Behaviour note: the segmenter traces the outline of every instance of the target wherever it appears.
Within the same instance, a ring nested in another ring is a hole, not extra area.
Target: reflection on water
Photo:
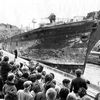
[[[84,77],[89,80],[90,80],[90,82],[96,85],[99,85],[100,87],[100,66],[98,65],[91,64],[87,63],[86,66],[84,74]]]

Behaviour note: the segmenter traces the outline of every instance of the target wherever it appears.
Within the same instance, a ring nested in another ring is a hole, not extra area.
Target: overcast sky
[[[50,13],[55,13],[57,17],[62,17],[66,18],[76,16],[83,16],[87,14],[87,13],[92,11],[96,11],[100,10],[100,0],[0,0],[0,23],[7,23],[15,25],[20,26],[21,24],[25,26],[30,24],[28,23],[31,23],[32,19],[35,18],[37,19],[40,18],[48,17]]]

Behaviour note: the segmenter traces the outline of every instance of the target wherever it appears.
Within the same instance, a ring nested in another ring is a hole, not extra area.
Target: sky
[[[72,18],[74,16],[86,16],[87,13],[93,11],[99,11],[100,9],[100,0],[0,0],[0,23],[6,23],[18,26],[19,28],[21,25],[26,26],[30,25],[31,22],[32,24],[32,19],[37,19],[44,18],[48,17],[51,13],[55,13],[57,17],[64,18]]]

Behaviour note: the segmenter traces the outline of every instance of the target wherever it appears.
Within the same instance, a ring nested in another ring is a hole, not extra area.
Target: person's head
[[[12,73],[13,72],[17,70],[17,68],[14,64],[11,69]]]
[[[14,61],[10,61],[9,63],[10,65],[14,65]]]
[[[37,68],[37,72],[40,73],[43,71],[43,66],[41,65],[40,64]]]
[[[16,76],[12,73],[9,73],[7,77],[7,81],[11,81],[10,82],[14,81],[15,77]]]
[[[20,64],[16,64],[16,67],[19,68],[20,68]]]
[[[23,63],[20,63],[20,68],[22,68],[23,67]]]
[[[67,88],[61,88],[60,93],[59,91],[59,96],[62,100],[62,98],[66,99],[67,95],[68,97],[69,91]]]
[[[62,83],[65,87],[69,88],[70,82],[70,80],[68,79],[63,79]]]
[[[15,48],[14,53],[17,52],[17,48],[16,50]]]
[[[78,93],[78,94],[80,97],[81,98],[86,95],[86,89],[82,87],[83,88],[79,88]]]
[[[42,76],[45,76],[46,75],[46,71],[42,71]]]
[[[40,66],[39,65],[38,61],[35,66],[36,67]]]
[[[100,100],[100,93],[97,93],[95,97],[95,100]]]
[[[17,54],[17,49],[15,49],[14,52],[14,54],[18,55]]]
[[[45,83],[49,81],[52,81],[52,76],[49,74],[48,73],[45,77]]]
[[[37,75],[36,74],[32,74],[29,76],[29,80],[33,82],[35,82],[37,79]]]
[[[55,100],[57,95],[57,93],[54,88],[51,88],[47,90],[46,95],[47,100]]]
[[[9,57],[7,56],[6,55],[3,59],[3,61],[8,62],[9,61]]]
[[[82,73],[82,70],[81,69],[77,69],[75,72],[77,77],[80,77]]]
[[[39,73],[35,74],[37,75],[37,80],[41,79],[41,74]]]
[[[23,83],[24,89],[30,90],[31,88],[32,82],[30,81],[26,81]]]
[[[57,100],[59,97],[60,87],[58,86],[56,86],[55,89],[57,93],[57,98],[56,96]]]
[[[75,95],[71,93],[67,96],[67,99],[65,100],[77,100]]]
[[[27,66],[23,66],[21,69],[23,73],[25,73],[29,71],[29,68]]]
[[[50,82],[46,82],[44,85],[44,92],[45,92],[50,88],[55,88],[55,86],[52,81]]]
[[[27,80],[29,76],[29,73],[25,72],[27,73],[23,73],[22,77],[26,78]]]
[[[50,74],[52,77],[53,80],[55,77],[54,73],[50,73]]]
[[[40,92],[41,91],[40,84],[36,84],[32,86],[32,90],[36,93]]]

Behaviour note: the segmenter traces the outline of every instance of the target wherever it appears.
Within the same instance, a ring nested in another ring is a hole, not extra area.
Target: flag
[[[85,63],[86,65],[86,61],[90,52],[95,45],[98,41],[99,39],[100,41],[100,23],[98,23],[97,28],[95,31],[93,30],[90,35],[89,41],[87,47],[86,55],[85,59]]]

